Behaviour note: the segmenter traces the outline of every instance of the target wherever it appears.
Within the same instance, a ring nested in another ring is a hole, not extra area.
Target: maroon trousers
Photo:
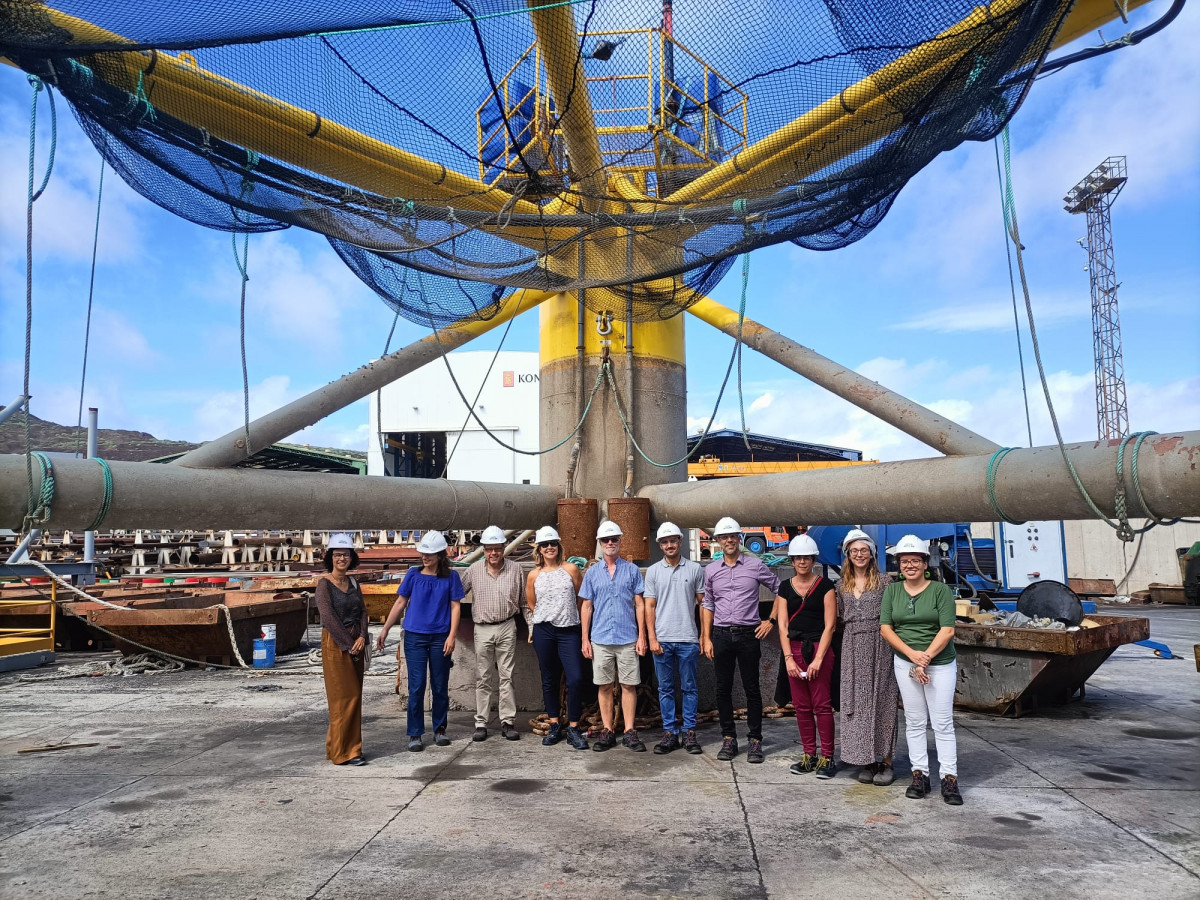
[[[830,689],[834,658],[832,646],[827,652],[814,678],[788,678],[799,732],[804,752],[811,755],[834,758],[834,723]],[[802,658],[799,640],[793,643],[793,657],[803,673],[808,671],[808,665]],[[818,732],[820,740],[820,754],[817,748]]]

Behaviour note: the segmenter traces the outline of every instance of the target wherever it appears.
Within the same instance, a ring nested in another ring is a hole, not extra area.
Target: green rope
[[[577,556],[572,556],[567,559],[567,561],[572,563],[582,570],[588,566],[589,562],[587,559]]]
[[[111,469],[107,461],[101,458],[97,457],[93,460],[100,465],[103,475],[103,493],[100,508],[95,518],[85,531],[96,531],[104,520],[110,510],[113,497],[113,481]]]
[[[566,444],[582,427],[587,418],[595,396],[603,382],[603,367],[599,373],[578,423],[564,438],[548,448],[530,451],[517,448],[508,444],[491,431],[478,415],[473,405],[466,397],[449,362],[447,348],[442,344],[439,330],[434,319],[433,308],[426,296],[420,270],[417,270],[418,287],[417,292],[426,306],[432,331],[439,348],[441,357],[456,391],[472,417],[486,434],[496,443],[512,452],[529,456],[540,456],[551,452]]]
[[[248,251],[249,229],[243,233],[243,243],[242,252],[239,258],[237,243],[237,232],[232,232],[232,244],[235,261],[241,277],[239,315],[240,357],[243,381],[244,433],[245,453],[248,459],[252,454],[250,428],[250,400],[246,346],[246,288],[248,280]],[[247,150],[247,159],[242,180],[239,201],[243,203],[247,202],[252,194],[254,186],[251,175],[260,158],[254,150]],[[235,209],[233,218],[237,219],[237,214]]]
[[[738,315],[737,333],[733,350],[710,417],[696,445],[681,458],[672,462],[664,463],[654,460],[644,452],[632,434],[632,430],[621,409],[619,392],[610,373],[609,378],[616,402],[614,404],[623,427],[632,440],[633,446],[645,462],[657,468],[671,468],[687,461],[699,450],[708,437],[716,418],[735,363],[740,361],[740,353],[742,346],[742,334],[747,298],[749,254],[743,254],[743,277]],[[742,419],[743,439],[747,444],[743,402],[741,396],[739,364],[739,404],[742,409]],[[739,200],[734,203],[735,211],[745,212],[745,200]]]
[[[1144,441],[1158,432],[1143,431],[1134,433],[1122,439],[1118,449],[1118,456],[1116,465],[1118,488],[1121,504],[1117,511],[1120,522],[1126,529],[1129,536],[1123,540],[1131,540],[1134,535],[1142,534],[1159,525],[1168,526],[1183,522],[1195,522],[1196,520],[1182,517],[1170,518],[1163,518],[1154,513],[1146,499],[1140,485],[1139,463],[1140,449]],[[1123,464],[1126,446],[1133,441],[1130,466],[1132,485],[1136,499],[1147,519],[1147,524],[1140,528],[1134,529],[1129,526],[1125,504],[1123,476]]]
[[[1020,240],[1012,189],[1011,168],[1009,162],[1009,139],[1007,125],[1003,133],[1006,163],[1006,178],[1004,201],[1006,224],[1016,257],[1034,355],[1043,392],[1059,451],[1070,476],[1081,496],[1094,515],[1115,530],[1118,537],[1125,542],[1131,541],[1134,535],[1158,523],[1153,520],[1141,530],[1132,529],[1127,520],[1122,472],[1122,457],[1125,444],[1130,438],[1123,439],[1117,458],[1117,484],[1114,502],[1115,519],[1110,519],[1096,504],[1083,484],[1068,454],[1052,399],[1041,355],[1032,306],[1032,302],[1023,260],[1023,246]],[[993,477],[989,463],[989,477]]]
[[[47,88],[51,117],[51,142],[46,170],[39,187],[35,190],[36,150],[36,127],[38,95],[45,85],[36,75],[28,75],[28,81],[33,90],[30,118],[26,228],[26,311],[23,384],[24,405],[23,414],[28,500],[26,523],[35,518],[33,475],[33,459],[30,417],[30,395],[33,306],[33,246],[34,204],[42,195],[47,186],[54,164],[57,136],[56,114],[52,90]],[[44,472],[49,460],[39,455]]]
[[[1022,524],[1018,521],[1011,519],[1002,509],[996,496],[996,479],[1000,464],[1004,458],[1014,448],[1000,448],[992,454],[988,462],[986,476],[986,484],[987,496],[993,510],[999,519],[1009,524]]]
[[[737,384],[742,440],[747,451],[752,452],[748,439],[748,430],[746,426],[742,371],[742,333],[748,285],[750,253],[742,253],[741,290],[736,348],[737,366]],[[736,215],[747,216],[748,206],[746,199],[737,199],[732,206]],[[743,233],[744,238],[749,239],[753,232],[749,218],[744,218]]]
[[[89,289],[85,322],[85,335],[83,347],[81,377],[77,418],[75,453],[78,457],[83,436],[82,415],[86,382],[87,365],[90,339],[90,328],[92,317],[99,230],[106,160],[102,154],[93,241],[93,247],[89,283]]]
[[[55,489],[55,480],[51,460],[44,452],[32,451],[28,457],[37,461],[40,471],[40,488],[35,494],[30,483],[27,507],[27,514],[22,526],[22,531],[28,531],[39,527],[48,521],[51,514],[51,505]]]

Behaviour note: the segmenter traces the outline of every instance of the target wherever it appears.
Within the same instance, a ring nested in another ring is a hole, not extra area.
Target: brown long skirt
[[[328,759],[337,765],[362,755],[361,723],[362,719],[362,693],[365,662],[361,656],[356,659],[338,648],[327,631],[322,629],[322,665],[329,712],[329,723],[326,745]]]

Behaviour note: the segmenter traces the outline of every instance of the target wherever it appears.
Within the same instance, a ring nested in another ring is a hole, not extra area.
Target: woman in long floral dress
[[[841,674],[841,755],[844,765],[860,766],[858,782],[883,786],[894,782],[893,759],[897,730],[898,689],[893,668],[893,653],[880,634],[879,624],[882,594],[891,577],[880,573],[875,559],[876,545],[864,531],[852,529],[842,543],[844,562],[836,593],[839,616],[844,622]]]

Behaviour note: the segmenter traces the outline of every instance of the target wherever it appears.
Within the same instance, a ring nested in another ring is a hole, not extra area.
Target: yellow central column
[[[684,316],[678,315],[668,320],[633,324],[633,392],[631,428],[640,447],[656,462],[673,462],[686,454],[686,372],[684,358]],[[583,326],[583,372],[579,374],[578,339],[578,295],[559,294],[540,305],[540,347],[541,445],[548,446],[561,440],[578,422],[580,413],[575,381],[582,376],[584,403],[591,394],[603,359],[602,336],[597,332],[596,314],[585,308]],[[616,399],[607,379],[595,393],[587,419],[579,432],[581,451],[574,477],[574,495],[605,501],[622,495],[626,482],[626,433],[617,412]],[[612,301],[613,320],[608,338],[614,378],[623,408],[628,416],[628,336],[621,288],[594,293],[597,307]],[[634,450],[633,492],[646,485],[686,481],[686,462],[664,469],[648,463]],[[541,484],[565,487],[574,440],[541,457]]]

